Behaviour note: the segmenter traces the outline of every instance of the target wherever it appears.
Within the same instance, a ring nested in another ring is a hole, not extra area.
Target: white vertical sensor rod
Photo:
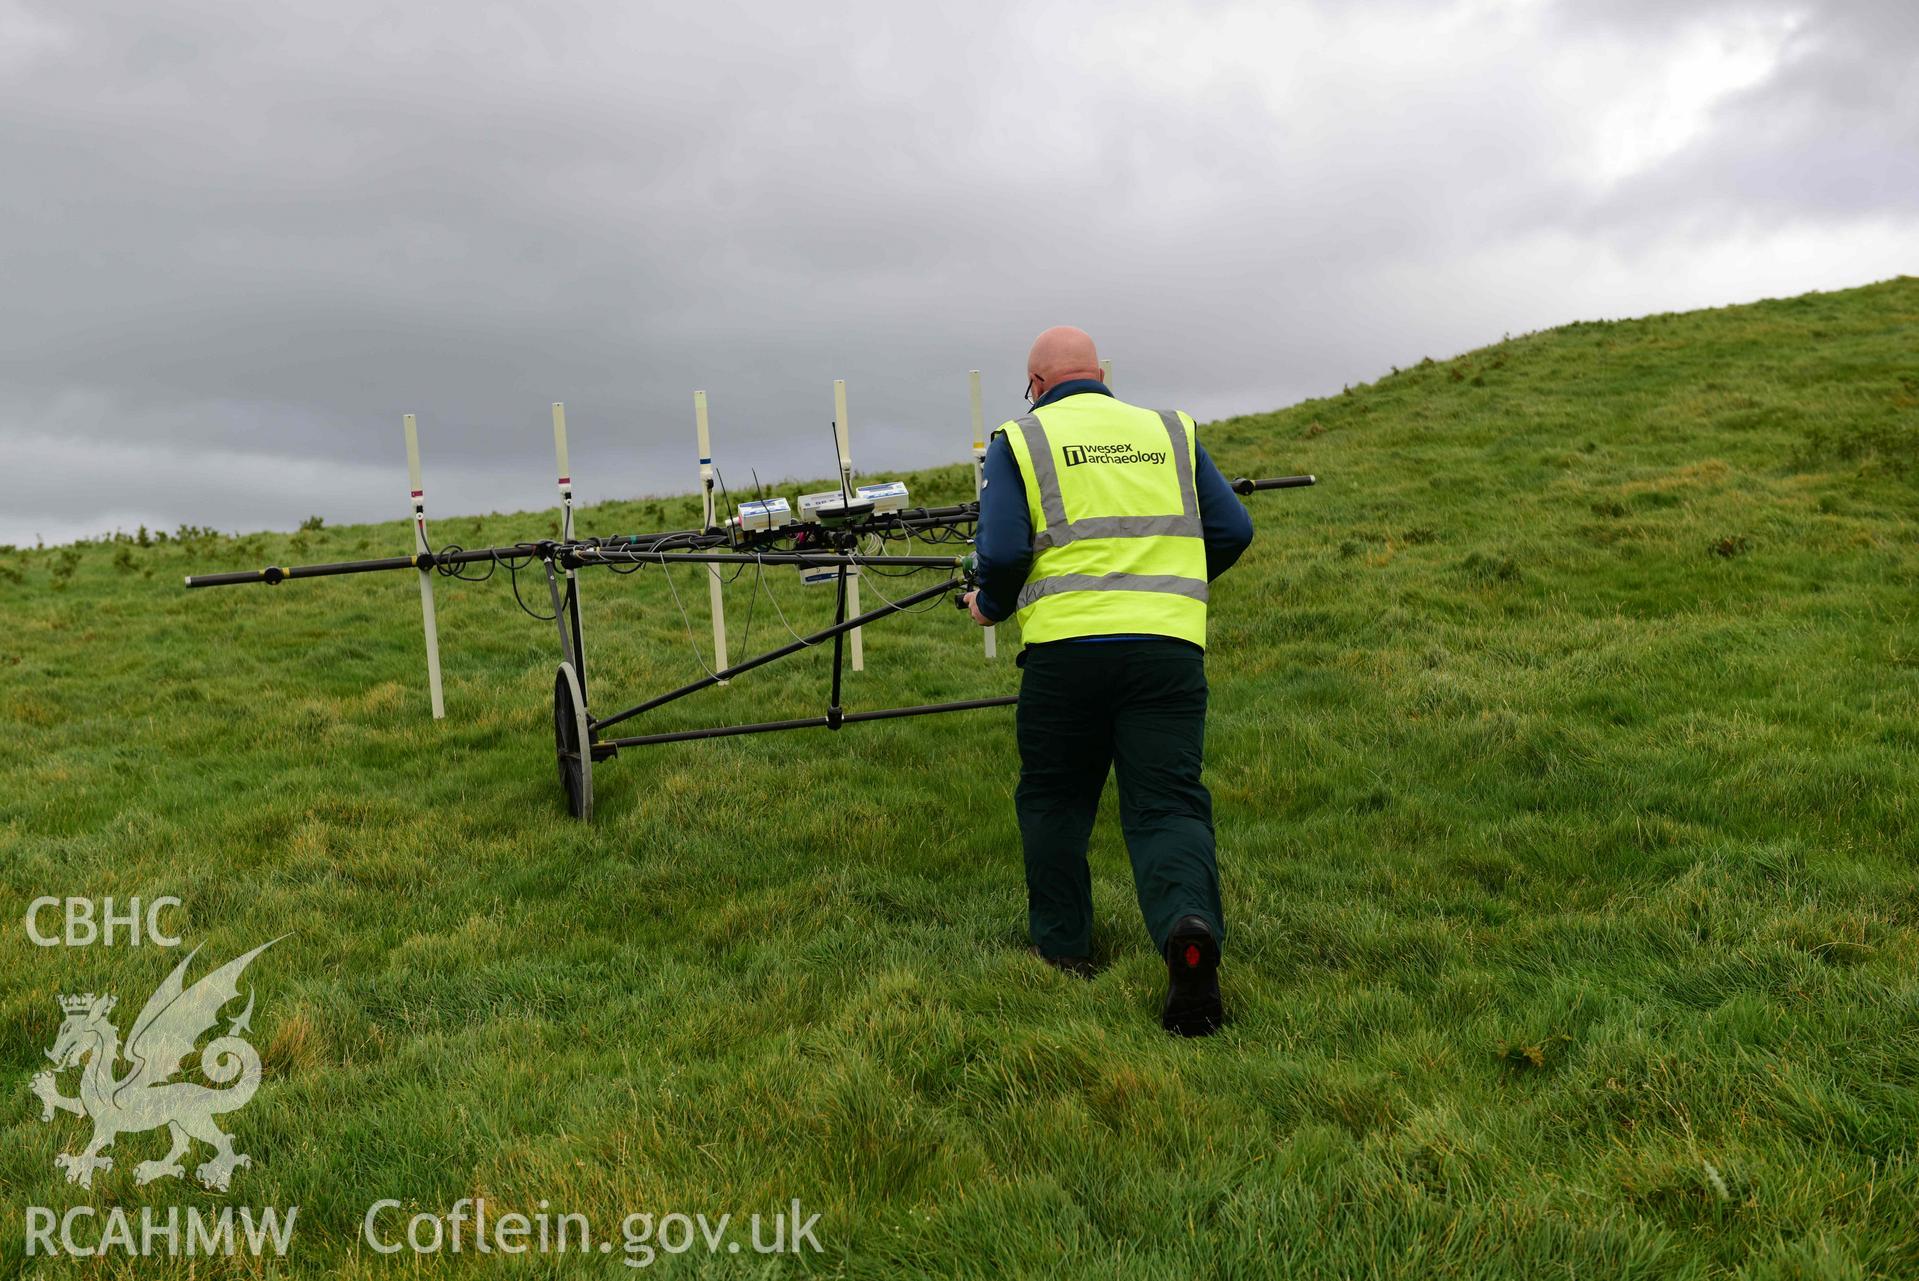
[[[834,384],[834,398],[835,412],[834,427],[841,474],[842,492],[850,499],[854,492],[849,443],[846,385],[844,379],[835,379]],[[858,566],[848,568],[848,617],[856,616],[862,612],[860,604]],[[850,632],[851,667],[854,672],[863,671],[864,664],[862,628],[855,628]]]
[[[694,394],[702,508],[702,528],[709,531],[717,525],[715,503],[715,483],[706,392],[698,389]],[[724,671],[728,665],[722,579],[718,564],[710,564],[709,569],[709,596],[715,658],[713,671]]]
[[[1103,376],[1102,381],[1110,385],[1113,368],[1113,362],[1109,359],[1104,359],[1100,362]]]
[[[969,371],[970,407],[976,491],[976,500],[983,498],[983,463],[986,455],[987,443],[984,427],[980,371]],[[990,626],[983,629],[985,657],[989,659],[996,657],[996,628]]]
[[[552,417],[557,469],[557,484],[561,506],[561,537],[563,541],[572,541],[574,536],[573,495],[563,402],[553,402]],[[572,576],[573,571],[569,570],[567,575]]]
[[[574,498],[563,402],[552,402],[552,416],[556,461],[557,486],[561,503],[561,539],[569,542],[575,537]],[[567,595],[569,619],[567,626],[574,652],[569,658],[575,665],[575,674],[585,694],[586,673],[580,624],[577,573],[576,569],[567,569],[568,589]]]
[[[445,716],[431,569],[422,567],[419,571],[424,633],[432,715],[435,720]],[[415,414],[407,413],[403,419],[408,465],[415,554],[430,554],[431,550],[424,514],[422,475]]]

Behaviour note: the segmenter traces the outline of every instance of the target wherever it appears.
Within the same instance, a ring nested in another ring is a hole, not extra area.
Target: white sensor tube
[[[421,567],[419,571],[424,634],[432,715],[435,720],[444,719],[444,702],[431,569]],[[403,418],[409,477],[412,527],[415,554],[430,554],[431,550],[425,521],[421,464],[415,415],[408,413]]]
[[[846,386],[844,379],[835,379],[834,383],[835,437],[838,450],[843,493],[849,497],[853,494],[852,469],[850,454]],[[848,605],[849,617],[861,614],[859,587],[858,566],[848,568]],[[851,667],[854,672],[863,671],[864,661],[862,628],[855,628],[850,633]]]
[[[702,508],[702,530],[709,530],[716,525],[715,488],[707,398],[705,390],[696,390],[694,396]],[[722,577],[717,563],[709,566],[709,598],[715,658],[713,671],[724,671],[728,665]]]

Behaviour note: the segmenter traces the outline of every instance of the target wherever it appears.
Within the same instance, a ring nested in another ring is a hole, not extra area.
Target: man
[[[1078,329],[1058,326],[1039,335],[1028,358],[1030,414],[999,428],[986,456],[976,551],[980,586],[964,598],[976,622],[988,626],[1017,613],[1026,646],[1015,724],[1022,769],[1016,797],[1028,888],[1030,934],[1036,955],[1068,973],[1089,976],[1092,904],[1086,849],[1106,775],[1116,768],[1122,823],[1144,922],[1170,973],[1161,1024],[1181,1036],[1210,1035],[1223,1020],[1217,975],[1223,931],[1209,793],[1200,780],[1207,690],[1203,667],[1207,582],[1231,566],[1253,539],[1250,518],[1196,438],[1190,416],[1126,405],[1106,388],[1093,339]]]

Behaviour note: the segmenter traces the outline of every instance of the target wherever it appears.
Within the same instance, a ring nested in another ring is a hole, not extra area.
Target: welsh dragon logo
[[[172,1081],[203,1035],[217,1026],[222,1008],[237,998],[241,973],[277,939],[232,960],[186,988],[183,977],[199,949],[195,948],[153,993],[133,1023],[123,1050],[117,1026],[108,1018],[116,1003],[114,995],[71,995],[58,998],[66,1017],[48,1057],[56,1066],[33,1077],[31,1088],[42,1102],[42,1121],[51,1121],[57,1109],[93,1119],[93,1137],[83,1151],[56,1156],[70,1183],[91,1188],[95,1171],[112,1169],[113,1159],[102,1154],[120,1135],[167,1127],[172,1146],[162,1159],[139,1162],[134,1171],[136,1185],[185,1175],[180,1161],[196,1138],[214,1148],[214,1155],[194,1171],[206,1188],[226,1191],[235,1169],[252,1162],[215,1123],[214,1117],[240,1109],[254,1096],[262,1077],[259,1053],[242,1035],[250,1030],[253,996],[222,1034],[199,1049],[199,1071],[214,1087],[191,1081]],[[82,1069],[76,1098],[60,1094],[56,1074],[77,1067]]]

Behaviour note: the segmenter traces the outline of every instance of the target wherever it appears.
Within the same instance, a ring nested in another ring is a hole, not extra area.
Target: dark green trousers
[[[1201,782],[1207,691],[1202,650],[1181,640],[1153,639],[1058,642],[1026,647],[1016,720],[1021,771],[1015,802],[1023,842],[1031,939],[1045,956],[1088,956],[1091,948],[1092,902],[1087,847],[1108,770],[1117,774],[1121,821],[1145,926],[1159,950],[1179,918],[1197,913],[1223,938],[1210,794]]]

